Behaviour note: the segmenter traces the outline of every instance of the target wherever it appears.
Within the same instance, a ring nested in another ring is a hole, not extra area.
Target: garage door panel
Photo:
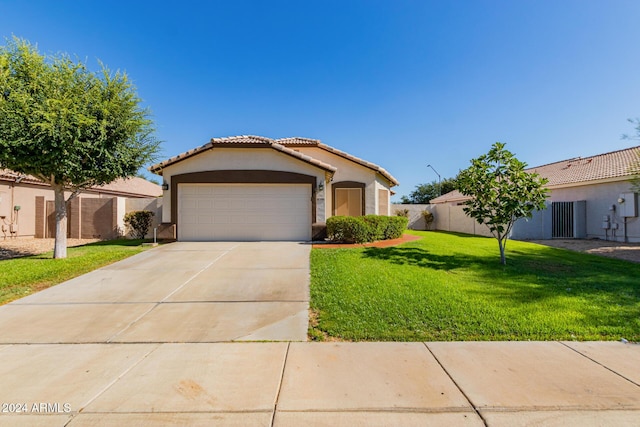
[[[178,239],[183,240],[309,240],[311,236],[311,186],[303,184],[181,184],[178,187]]]

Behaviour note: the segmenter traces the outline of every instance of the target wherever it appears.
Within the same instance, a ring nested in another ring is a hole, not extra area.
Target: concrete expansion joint
[[[583,353],[561,341],[557,342],[566,347],[580,355],[585,358],[589,360],[606,369],[614,374],[635,385],[636,386],[640,387],[640,384],[603,364]]]
[[[278,410],[278,406],[284,380],[284,377],[290,349],[291,344],[292,343],[288,342],[286,348],[283,360],[282,367],[278,384],[277,391],[275,399],[274,406],[270,422],[270,427],[274,426],[275,419],[275,415]]]
[[[156,345],[151,349],[147,352],[142,355],[138,360],[131,364],[127,367],[109,382],[100,390],[92,397],[90,398],[79,408],[78,413],[82,412],[83,410],[102,395],[115,384],[123,378],[123,377],[137,366],[150,355],[156,351],[161,345]]]
[[[278,410],[279,413],[316,413],[320,414],[325,413],[340,413],[344,414],[355,413],[379,413],[377,414],[394,413],[421,414],[472,414],[476,413],[472,408],[466,407],[441,407],[433,408],[415,407],[360,407],[358,408],[343,408],[321,409],[296,409]]]
[[[438,364],[460,392],[462,394],[476,414],[482,421],[485,426],[489,425],[487,421],[484,417],[480,411],[478,407],[456,381],[451,374],[441,362],[438,358],[430,348],[426,342],[423,342],[423,344]]]
[[[594,412],[592,411],[604,412],[608,411],[613,412],[624,410],[637,411],[639,408],[632,406],[623,406],[615,408],[600,408],[591,406],[577,405],[557,405],[547,406],[533,405],[531,406],[512,406],[508,407],[498,406],[485,406],[478,408],[480,410],[486,413],[510,413],[543,412],[565,412],[569,413],[578,412]]]

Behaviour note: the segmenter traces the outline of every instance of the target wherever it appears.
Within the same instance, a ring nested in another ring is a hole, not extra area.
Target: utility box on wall
[[[619,210],[619,215],[622,217],[638,217],[637,200],[637,193],[621,193],[618,198]]]

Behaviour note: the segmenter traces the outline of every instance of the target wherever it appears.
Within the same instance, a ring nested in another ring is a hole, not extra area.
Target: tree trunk
[[[500,252],[501,265],[506,265],[505,247],[504,243],[502,239],[498,239],[499,246]]]
[[[54,251],[53,259],[67,258],[67,214],[65,197],[64,192],[64,187],[60,185],[55,185],[53,186],[55,198],[55,213],[56,227]]]

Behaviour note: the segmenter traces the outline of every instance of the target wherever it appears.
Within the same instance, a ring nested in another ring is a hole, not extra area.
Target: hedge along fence
[[[362,243],[399,238],[401,237],[408,224],[408,219],[404,217],[392,216],[367,215],[358,217],[340,216],[335,216],[328,218],[326,222],[327,228],[327,235],[329,240],[333,241],[349,243]]]

